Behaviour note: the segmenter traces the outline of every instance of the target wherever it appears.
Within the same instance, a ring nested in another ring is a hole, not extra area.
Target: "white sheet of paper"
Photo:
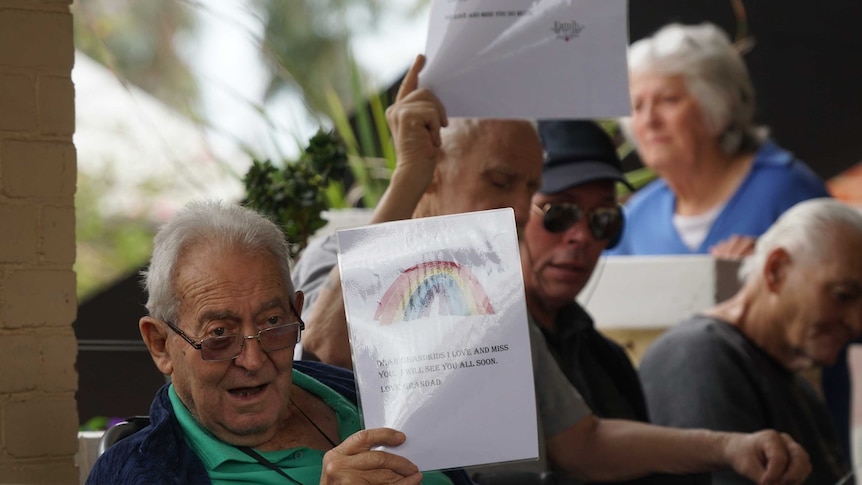
[[[389,427],[403,431],[408,436],[405,445],[386,450],[409,458],[423,471],[538,458],[538,445],[535,395],[523,283],[513,212],[510,208],[404,221],[338,231],[339,263],[354,366],[365,428]]]
[[[420,75],[420,86],[430,88],[442,102],[449,116],[489,118],[609,118],[630,114],[627,61],[628,33],[627,0],[432,0],[426,51],[427,63]]]

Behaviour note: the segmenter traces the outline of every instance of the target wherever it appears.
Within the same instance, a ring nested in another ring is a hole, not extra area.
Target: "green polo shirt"
[[[285,478],[274,471],[267,468],[235,447],[218,439],[197,422],[182,403],[171,384],[169,391],[169,398],[187,442],[201,459],[213,485],[242,484],[285,485]],[[319,485],[324,451],[303,447],[283,450],[266,452],[257,450],[262,456],[279,467],[296,482],[305,485]],[[362,428],[357,406],[340,394],[313,378],[293,369],[293,383],[320,398],[336,412],[339,437],[342,441]],[[450,479],[440,472],[425,472],[422,484],[431,485],[452,485]]]

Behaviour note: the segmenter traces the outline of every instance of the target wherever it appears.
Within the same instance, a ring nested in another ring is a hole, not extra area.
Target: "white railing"
[[[592,316],[598,329],[653,329],[666,328],[733,295],[739,287],[737,276],[738,262],[719,260],[707,255],[675,255],[671,256],[625,256],[603,257],[598,263],[589,282],[577,299]]]

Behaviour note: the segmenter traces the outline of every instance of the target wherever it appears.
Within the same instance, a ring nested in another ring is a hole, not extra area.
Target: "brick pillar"
[[[74,89],[71,78],[74,54],[70,0],[0,0],[0,483],[38,484],[73,484],[79,481],[74,462],[78,421],[75,399],[78,378],[75,369],[77,346],[72,327],[77,305],[74,271],[75,249],[74,195],[76,184],[76,155],[72,140],[74,129]]]

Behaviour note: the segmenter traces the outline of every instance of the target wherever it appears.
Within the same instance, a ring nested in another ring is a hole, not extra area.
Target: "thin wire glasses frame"
[[[268,353],[290,347],[301,341],[301,333],[305,328],[305,324],[291,301],[290,308],[299,321],[277,325],[262,329],[255,335],[246,335],[236,334],[196,339],[189,336],[172,322],[164,320],[165,324],[194,348],[200,351],[202,359],[206,361],[220,361],[233,360],[241,354],[246,340],[256,339],[264,351]],[[273,339],[290,334],[289,328],[297,327],[296,338],[280,342]]]

